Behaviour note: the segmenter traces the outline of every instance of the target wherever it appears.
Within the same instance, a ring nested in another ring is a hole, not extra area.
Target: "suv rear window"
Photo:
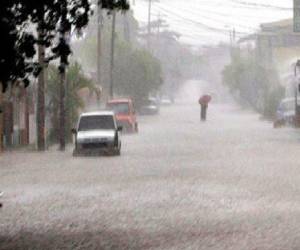
[[[125,115],[129,114],[129,103],[125,103],[125,102],[123,103],[108,103],[107,106],[108,108],[113,110],[115,114],[127,114]]]
[[[105,130],[115,129],[115,125],[114,121],[113,116],[109,115],[103,115],[99,116],[84,116],[80,119],[78,131],[100,130],[104,129]]]

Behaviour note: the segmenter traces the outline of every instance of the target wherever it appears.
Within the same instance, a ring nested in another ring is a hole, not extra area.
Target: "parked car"
[[[295,121],[295,98],[284,98],[280,103],[277,109],[276,116],[276,122],[274,122],[278,125],[293,125]]]
[[[107,102],[107,108],[114,111],[118,125],[123,127],[124,132],[138,132],[138,125],[136,116],[136,112],[134,107],[133,102],[130,98],[124,98],[120,99],[113,99]]]
[[[75,135],[75,147],[73,153],[74,156],[85,154],[102,153],[107,153],[115,155],[121,155],[121,133],[122,128],[117,126],[117,124],[114,112],[110,111],[100,111],[98,112],[83,113],[79,118],[77,128],[72,130]]]
[[[168,97],[170,96],[164,95],[161,97],[160,104],[163,105],[167,106],[172,104],[173,103],[172,98]]]
[[[139,110],[139,114],[144,115],[153,115],[158,114],[160,110],[159,101],[155,98],[148,98],[144,103],[140,109]]]

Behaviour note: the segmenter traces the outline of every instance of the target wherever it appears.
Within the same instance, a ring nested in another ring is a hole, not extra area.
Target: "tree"
[[[159,91],[162,83],[162,71],[160,62],[145,49],[141,49],[138,43],[137,38],[138,25],[131,12],[129,12],[127,16],[130,28],[130,44],[127,40],[123,25],[120,21],[124,19],[119,15],[117,15],[116,30],[115,55],[114,80],[114,89],[117,95],[130,96],[134,98],[137,105],[141,105],[143,99],[147,98],[150,93]],[[90,29],[86,37],[74,45],[75,57],[82,62],[86,70],[96,71],[96,61],[97,56],[95,52],[97,51],[96,34],[94,27],[89,26],[88,29]],[[109,80],[109,68],[108,66],[110,58],[109,51],[110,25],[104,25],[103,34],[103,47],[108,49],[103,51],[102,56],[103,67],[102,68],[102,81],[103,87]],[[104,17],[104,24],[108,23],[108,18]]]
[[[92,13],[90,0],[41,0],[37,1],[27,0],[6,0],[1,2],[0,9],[0,22],[1,38],[3,49],[0,53],[0,94],[7,89],[8,84],[14,85],[17,80],[22,80],[27,87],[31,76],[38,76],[46,63],[58,58],[60,59],[59,69],[61,76],[60,106],[61,114],[61,131],[63,131],[64,123],[64,81],[65,71],[71,51],[68,41],[67,35],[72,36],[71,32],[75,31],[80,32],[82,28],[86,26]],[[44,110],[43,106],[44,98],[43,93],[44,85],[42,75],[39,82],[38,109],[38,146],[40,150],[44,149],[43,129],[44,119]],[[128,9],[129,7],[127,0],[98,0],[97,3],[102,7],[110,10],[117,9]],[[40,55],[38,63],[35,60],[37,46],[40,51],[48,51],[48,55]],[[1,140],[2,136],[2,115],[0,112],[0,149],[2,144]],[[61,132],[61,149],[64,149],[64,134]],[[0,95],[0,110],[1,108],[1,97]]]
[[[97,58],[97,21],[94,15],[90,21],[83,38],[72,44],[73,56],[79,60],[86,71],[96,72]],[[126,35],[130,37],[130,43],[132,47],[138,47],[137,40],[138,24],[136,20],[135,20],[131,11],[128,11],[127,15],[127,19],[129,28],[129,35],[125,33],[123,21],[124,20],[120,12],[116,16],[116,50],[123,44],[129,44],[126,39]],[[102,29],[102,52],[101,56],[102,58],[101,75],[102,84],[109,82],[109,77],[107,73],[109,71],[109,67],[110,51],[109,52],[110,45],[111,29],[112,27],[111,16],[107,16],[104,11],[102,19],[103,26]],[[116,60],[118,60],[117,55],[116,53]],[[129,46],[128,49],[132,49]]]
[[[147,97],[153,92],[157,92],[160,88],[163,82],[162,77],[162,72],[160,62],[155,58],[151,54],[145,50],[142,49],[130,50],[125,47],[119,49],[119,60],[116,61],[115,72],[115,85],[117,94],[127,96],[131,96],[134,100],[137,107],[141,106]]]
[[[66,100],[65,104],[66,110],[66,124],[65,128],[66,140],[70,142],[71,140],[71,128],[75,125],[79,115],[79,111],[85,107],[85,104],[83,100],[80,95],[80,91],[84,89],[89,90],[90,94],[98,95],[98,90],[91,80],[84,75],[81,65],[77,61],[70,64],[66,73]],[[47,104],[47,112],[50,118],[51,128],[49,136],[50,142],[58,143],[59,123],[59,93],[60,89],[59,74],[58,68],[51,64],[48,69],[48,73]]]
[[[263,115],[272,118],[275,114],[277,106],[284,94],[284,88],[280,84],[278,74],[273,66],[270,64],[267,68],[257,62],[255,58],[250,57],[248,58],[242,57],[239,51],[234,51],[232,62],[223,69],[223,82],[240,103],[251,107]]]
[[[67,64],[71,51],[65,39],[65,34],[74,30],[79,31],[86,26],[92,13],[90,0],[63,0],[59,1],[53,0],[41,0],[37,1],[25,0],[7,0],[0,3],[0,23],[2,47],[4,48],[0,53],[0,82],[2,83],[4,92],[9,83],[13,84],[17,80],[23,80],[28,86],[30,76],[33,75],[37,76],[40,70],[40,65],[34,59],[36,52],[36,45],[41,44],[45,46],[51,53],[46,57],[47,62],[60,57],[63,63]],[[128,9],[129,7],[127,0],[99,0],[98,3],[102,8],[111,9]],[[43,35],[38,39],[33,31],[35,27],[43,31]]]

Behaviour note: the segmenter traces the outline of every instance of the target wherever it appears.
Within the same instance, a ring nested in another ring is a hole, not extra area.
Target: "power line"
[[[195,28],[198,29],[200,28],[196,26],[189,27],[185,26],[181,26],[181,27],[177,29],[177,32],[179,32],[183,30],[189,32],[189,35],[191,35],[191,33],[198,36],[210,36],[211,38],[211,34],[208,32],[203,31],[203,29],[199,32],[195,30]],[[173,20],[174,23],[178,23],[178,24],[182,23],[182,21],[178,19],[179,20]],[[228,34],[226,34],[230,31],[225,32],[227,33],[223,32],[225,33],[219,33],[219,35],[226,36],[226,38]],[[193,23],[189,23],[189,25],[194,25]],[[185,33],[184,35],[186,35]]]
[[[231,26],[240,27],[242,29],[246,29],[254,31],[257,30],[253,27],[248,26],[241,24],[239,24],[237,25],[231,22],[230,24],[227,20],[227,22],[224,22],[224,20],[219,20],[208,16],[204,14],[202,14],[207,12],[206,10],[204,11],[199,10],[199,12],[197,11],[196,12],[194,11],[183,9],[181,7],[181,11],[184,11],[184,13],[190,13],[190,14],[199,16],[217,23],[221,23],[225,26]],[[228,15],[227,15],[226,17],[232,17]],[[203,13],[200,13],[200,12],[204,12]],[[160,4],[159,6],[161,6]]]
[[[292,9],[293,8],[286,7],[282,7],[273,5],[257,3],[250,2],[246,1],[248,2],[241,0],[229,0],[232,2],[238,4],[242,6],[258,9],[259,8],[266,8],[279,10],[284,11],[291,11]]]
[[[271,21],[276,18],[268,18],[269,14],[274,17],[274,15],[285,16],[293,8],[278,6],[273,4],[259,3],[254,1],[238,0],[204,0],[191,2],[187,2],[182,3],[177,0],[179,5],[167,4],[164,2],[160,2],[153,5],[154,12],[158,12],[164,14],[169,21],[171,28],[174,27],[182,33],[181,39],[188,37],[196,39],[200,37],[204,38],[210,35],[213,39],[222,40],[222,36],[227,37],[232,27],[238,29],[235,32],[238,37],[242,37],[248,35],[257,31],[262,20]],[[216,36],[212,35],[210,34],[216,34]]]
[[[171,11],[165,9],[161,7],[155,7],[159,9],[159,10],[164,12],[166,14],[170,16],[170,15],[178,19],[184,20],[191,23],[195,24],[202,27],[203,28],[207,30],[219,33],[221,32],[222,34],[224,31],[224,30],[213,27],[210,26],[205,24],[188,18],[178,15],[178,14]]]
[[[234,16],[234,13],[227,14],[222,12],[213,11],[206,8],[204,9],[200,8],[196,8],[193,6],[192,10],[188,10],[181,7],[180,6],[180,11],[186,13],[199,16],[200,18],[202,17],[213,22],[220,23],[224,24],[225,28],[227,26],[235,27],[239,29],[244,31],[245,29],[250,32],[256,32],[258,27],[258,24],[251,27],[251,26],[243,24],[246,22],[247,24],[256,22],[257,18],[256,16],[246,15],[245,14],[237,16]],[[237,24],[234,20],[234,19],[238,19],[239,21]],[[209,15],[213,15],[213,17],[207,16]],[[259,18],[264,18],[265,16],[261,17]],[[232,18],[229,21],[228,18]],[[223,19],[226,18],[225,20]]]
[[[196,29],[201,29],[198,25],[198,23],[196,23],[197,26],[196,27],[194,26],[189,28],[182,26],[176,31],[183,35],[180,38],[180,40],[185,40],[188,38],[189,38],[196,41],[202,41],[202,43],[208,43],[206,42],[215,43],[217,42],[221,39],[216,39],[216,37],[213,38],[210,33],[211,31],[204,33],[200,33],[194,30]],[[219,38],[221,38],[221,36],[225,38],[227,38],[230,32],[229,30],[220,30],[223,32],[217,31],[219,32],[213,31],[213,32],[218,34]],[[241,33],[239,34],[241,35],[237,34],[237,38],[238,36],[240,38],[247,34],[248,36],[248,33]],[[178,19],[177,17],[177,20],[173,20],[173,22],[180,23],[182,23],[182,19]],[[194,25],[196,24],[195,23],[190,21],[187,23]],[[200,38],[201,40],[198,39]]]
[[[279,6],[268,4],[256,3],[248,1],[240,0],[227,0],[227,2],[223,1],[223,2],[212,3],[208,3],[212,6],[216,6],[218,7],[223,6],[227,7],[231,6],[233,8],[240,8],[256,10],[261,9],[266,9],[282,11],[291,11],[292,9],[293,8]],[[203,2],[200,3],[203,4]]]
[[[157,8],[161,11],[162,11],[166,14],[177,17],[178,18],[194,24],[203,28],[204,29],[208,30],[215,33],[226,33],[227,35],[228,30],[219,28],[213,27],[201,22],[182,16],[177,13],[173,11],[167,10],[162,7],[154,6]],[[250,33],[242,32],[236,32],[239,34],[248,34]]]

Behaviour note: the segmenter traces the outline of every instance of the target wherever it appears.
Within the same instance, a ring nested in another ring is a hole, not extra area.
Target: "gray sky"
[[[229,42],[229,30],[236,29],[238,38],[244,35],[252,33],[259,29],[259,23],[270,22],[293,17],[293,0],[163,0],[155,1],[153,0],[152,19],[155,20],[159,14],[169,23],[171,29],[182,34],[181,41],[192,45],[215,44],[221,41]],[[136,18],[140,21],[141,25],[146,25],[148,13],[148,0],[135,0],[135,5],[132,5]]]

